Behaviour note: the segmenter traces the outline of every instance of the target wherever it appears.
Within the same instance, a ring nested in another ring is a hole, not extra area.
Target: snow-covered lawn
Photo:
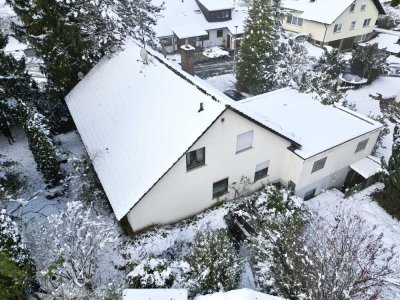
[[[231,74],[220,75],[212,77],[211,77],[204,80],[217,89],[223,92],[223,91],[231,89],[235,89],[236,79],[234,74],[230,73]]]
[[[399,270],[400,266],[400,225],[399,221],[394,219],[381,208],[377,203],[372,200],[371,196],[375,191],[383,188],[383,184],[378,183],[345,199],[343,193],[335,189],[324,192],[306,203],[311,209],[317,213],[317,216],[324,218],[328,222],[332,222],[340,208],[340,210],[350,211],[360,216],[365,219],[369,227],[377,226],[376,233],[382,232],[384,235],[382,240],[385,247],[390,247],[394,244],[397,255],[394,262]],[[400,299],[400,289],[391,290],[393,291],[385,290],[382,298],[379,299],[389,300]],[[400,288],[400,277],[390,280],[398,283]]]
[[[392,53],[396,54],[400,52],[400,44],[396,43],[398,42],[400,37],[400,32],[396,32],[392,34],[388,33],[381,33],[376,37],[365,43],[364,44],[372,45],[373,44],[378,43],[378,45],[379,49],[383,49],[386,48],[386,50]]]

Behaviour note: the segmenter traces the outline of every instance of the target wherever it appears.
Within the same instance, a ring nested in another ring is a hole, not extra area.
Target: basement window
[[[187,170],[190,170],[203,165],[205,164],[205,147],[186,153],[186,164]]]
[[[315,197],[315,195],[316,189],[312,189],[314,190],[311,190],[305,193],[304,198],[305,201],[310,199],[314,197]]]
[[[255,182],[259,180],[268,176],[269,162],[270,161],[266,161],[266,162],[261,163],[257,165],[256,166],[254,181]]]
[[[368,143],[369,139],[365,139],[365,140],[360,141],[357,146],[355,152],[356,153],[361,151],[365,149]]]
[[[327,158],[328,157],[325,157],[319,160],[314,162],[312,170],[311,174],[312,173],[313,173],[319,170],[324,168]]]
[[[228,178],[226,178],[217,182],[213,183],[213,199],[217,198],[221,196],[222,196],[228,192]]]
[[[240,134],[237,137],[236,153],[243,151],[252,147],[253,137],[254,132],[253,130],[242,134]]]

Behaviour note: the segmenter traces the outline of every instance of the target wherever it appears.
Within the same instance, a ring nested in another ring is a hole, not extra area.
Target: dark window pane
[[[368,143],[369,139],[365,139],[367,140],[360,141],[357,146],[355,152],[356,153],[365,149]]]
[[[266,168],[255,172],[255,177],[254,181],[260,180],[261,179],[267,176],[268,174],[268,168]]]
[[[187,153],[186,158],[187,170],[193,169],[194,168],[205,164],[205,149],[204,147]]]
[[[228,191],[228,178],[226,178],[222,180],[214,183],[213,186],[213,198],[216,198],[221,196],[227,193]]]
[[[306,192],[305,197],[304,195],[304,200],[308,200],[314,197],[315,195],[316,189],[313,189],[313,190]]]
[[[325,158],[323,158],[317,161],[315,161],[312,169],[312,173],[317,171],[323,168],[324,168],[327,158],[326,156]]]
[[[287,23],[291,23],[292,21],[292,15],[289,14],[287,17]]]

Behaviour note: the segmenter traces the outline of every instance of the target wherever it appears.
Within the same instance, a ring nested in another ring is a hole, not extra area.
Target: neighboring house
[[[111,58],[104,58],[73,90],[67,97],[67,104],[118,220],[127,221],[135,232],[151,225],[171,223],[198,213],[222,200],[234,198],[230,187],[244,176],[251,180],[251,189],[255,190],[270,182],[279,182],[292,188],[296,194],[307,199],[330,187],[341,187],[352,164],[365,158],[372,152],[382,125],[345,108],[321,105],[310,97],[290,88],[283,89],[237,102],[233,101],[201,80],[178,69],[156,53],[150,52],[148,65],[140,61],[140,48],[131,41],[125,49]]]
[[[165,2],[165,9],[161,12],[162,16],[158,21],[155,29],[156,33],[165,52],[172,53],[180,50],[181,45],[189,44],[199,50],[211,46],[220,46],[230,49],[235,49],[235,40],[237,48],[240,43],[240,38],[244,31],[244,22],[247,16],[247,9],[234,5],[235,0],[221,0],[217,1],[213,0],[170,0]]]
[[[287,9],[289,13],[283,23],[284,29],[291,31],[308,35],[313,42],[318,45],[327,45],[344,50],[351,49],[354,43],[367,40],[372,34],[379,14],[386,14],[379,0],[282,0],[282,6]]]

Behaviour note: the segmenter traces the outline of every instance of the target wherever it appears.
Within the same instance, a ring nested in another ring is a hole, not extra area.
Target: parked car
[[[232,99],[236,101],[239,101],[246,98],[243,94],[237,91],[232,89],[233,90],[228,90],[224,91],[224,94],[231,98]]]

